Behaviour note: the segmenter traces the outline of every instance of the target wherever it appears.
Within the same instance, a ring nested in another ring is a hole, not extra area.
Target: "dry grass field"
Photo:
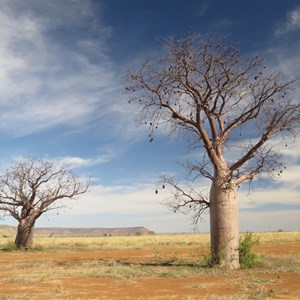
[[[33,249],[25,253],[0,251],[0,299],[144,299],[205,299],[210,300],[229,299],[300,299],[300,232],[270,232],[268,233],[255,233],[254,236],[260,238],[260,244],[255,247],[255,251],[263,256],[262,263],[255,268],[236,271],[205,267],[205,262],[207,258],[209,242],[209,235],[205,234],[171,235],[159,235],[112,237],[36,237]],[[0,235],[0,248],[4,250],[13,238],[9,233]]]

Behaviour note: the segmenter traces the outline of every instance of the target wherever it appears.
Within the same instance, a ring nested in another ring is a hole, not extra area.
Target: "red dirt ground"
[[[199,275],[190,277],[172,278],[167,277],[149,278],[116,278],[74,277],[59,277],[49,281],[45,280],[34,284],[26,284],[15,281],[10,282],[5,279],[13,272],[9,268],[5,271],[0,272],[0,299],[99,299],[177,299],[205,299],[210,295],[221,296],[253,294],[254,299],[300,299],[300,272],[294,272],[267,272],[258,268],[250,271],[240,270],[223,276],[217,275]],[[10,264],[20,261],[43,261],[45,257],[63,265],[67,262],[92,260],[96,259],[105,262],[114,261],[134,264],[155,262],[155,255],[157,249],[152,250],[123,250],[88,252],[44,253],[0,253],[0,263]],[[256,252],[271,255],[300,255],[300,241],[281,244],[263,244],[256,247]],[[176,255],[185,258],[187,252],[191,260],[198,250],[194,248],[181,248],[177,249],[159,248],[159,252],[164,258]]]

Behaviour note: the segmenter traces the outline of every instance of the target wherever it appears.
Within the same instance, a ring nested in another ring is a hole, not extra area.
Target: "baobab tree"
[[[267,176],[272,177],[282,172],[284,167],[280,161],[279,152],[270,141],[281,138],[285,141],[295,136],[299,128],[300,114],[299,100],[294,98],[297,80],[285,78],[281,73],[265,66],[260,56],[241,58],[238,46],[226,44],[226,40],[206,39],[196,34],[191,34],[176,40],[172,38],[160,39],[162,50],[156,57],[147,59],[137,71],[127,71],[125,83],[126,92],[130,93],[129,102],[137,102],[139,106],[138,121],[149,126],[149,137],[152,142],[156,130],[165,130],[169,136],[176,133],[184,139],[188,150],[199,151],[203,158],[199,161],[187,160],[184,166],[190,176],[190,180],[194,182],[195,178],[204,177],[211,181],[209,196],[195,188],[185,189],[173,178],[168,176],[162,176],[163,183],[171,185],[174,189],[173,199],[167,203],[176,211],[192,212],[196,222],[207,208],[210,216],[211,252],[217,259],[215,263],[239,269],[239,226],[237,189],[242,183]]]
[[[32,242],[35,224],[37,219],[44,213],[51,210],[57,210],[66,206],[61,200],[66,199],[73,199],[87,191],[89,186],[89,180],[84,180],[74,175],[69,167],[61,165],[54,161],[39,160],[31,158],[30,159],[17,161],[0,176],[0,211],[11,216],[18,221],[17,233],[15,241],[17,249],[21,250],[26,249]]]

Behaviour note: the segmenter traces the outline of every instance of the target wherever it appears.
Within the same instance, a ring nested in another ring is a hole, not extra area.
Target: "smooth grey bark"
[[[210,192],[210,223],[211,245],[211,253],[213,258],[216,259],[219,265],[229,267],[233,269],[239,269],[239,219],[237,194],[236,185],[231,182],[224,183],[223,178],[215,178],[213,181]]]

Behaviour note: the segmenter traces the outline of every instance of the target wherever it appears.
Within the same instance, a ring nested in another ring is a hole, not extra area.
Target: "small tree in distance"
[[[280,160],[279,152],[270,141],[274,139],[282,138],[284,147],[287,139],[296,135],[300,122],[300,103],[293,96],[297,81],[293,79],[287,79],[281,74],[273,70],[268,71],[260,56],[241,58],[238,47],[226,44],[224,40],[205,39],[196,34],[191,34],[178,39],[168,38],[160,40],[163,51],[159,57],[149,59],[136,71],[128,71],[126,79],[126,90],[131,93],[130,100],[139,103],[139,122],[148,124],[150,132],[149,138],[152,142],[155,130],[160,127],[170,135],[177,133],[185,140],[188,151],[198,151],[203,157],[198,161],[187,160],[184,166],[192,183],[199,177],[206,177],[212,182],[209,197],[196,188],[184,189],[174,178],[167,176],[162,177],[163,184],[168,184],[175,189],[172,200],[166,203],[175,211],[192,212],[196,223],[205,210],[209,209],[210,217],[211,251],[213,257],[218,257],[215,263],[239,269],[239,228],[237,190],[240,184],[252,180],[256,177],[273,177],[281,174],[284,168]]]
[[[17,233],[15,243],[18,250],[26,249],[32,243],[35,223],[38,218],[44,213],[51,210],[57,210],[66,206],[59,200],[68,199],[73,199],[87,191],[89,186],[89,181],[85,181],[74,175],[70,169],[66,166],[60,166],[57,162],[51,161],[31,159],[18,161],[5,171],[5,172],[0,178],[0,210],[11,216],[18,221]]]

